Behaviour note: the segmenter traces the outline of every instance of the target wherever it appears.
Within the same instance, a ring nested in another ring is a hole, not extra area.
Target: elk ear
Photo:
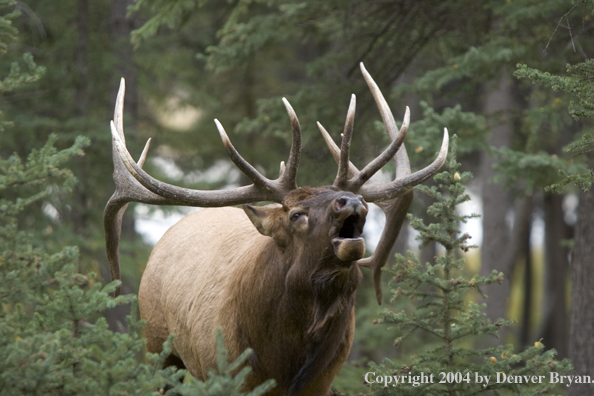
[[[272,204],[258,207],[246,204],[242,205],[242,207],[250,220],[259,232],[263,235],[272,237],[278,246],[284,249],[291,242],[291,237],[287,233],[283,226],[283,216],[286,215],[286,211],[281,204]]]
[[[274,232],[275,224],[274,225],[275,216],[282,207],[277,204],[268,205],[259,207],[252,206],[252,205],[245,204],[241,206],[250,220],[259,232],[263,235],[272,237]]]

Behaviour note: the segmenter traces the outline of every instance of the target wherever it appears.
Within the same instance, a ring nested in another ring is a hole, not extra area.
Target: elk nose
[[[367,215],[367,203],[363,199],[361,195],[356,196],[343,196],[336,199],[334,205],[337,212],[340,212],[350,207],[355,212],[361,216]]]

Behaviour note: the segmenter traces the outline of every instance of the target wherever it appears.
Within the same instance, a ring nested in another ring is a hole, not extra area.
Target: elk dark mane
[[[290,387],[290,394],[299,394],[305,385],[325,370],[337,360],[339,351],[346,346],[350,349],[350,343],[352,343],[352,339],[348,340],[348,332],[350,323],[353,319],[351,314],[354,309],[355,299],[355,292],[340,296],[332,302],[330,307],[325,307],[320,304],[314,305],[314,311],[319,310],[324,311],[325,308],[326,313],[321,320],[324,323],[311,332],[307,331],[311,338],[307,353],[307,357],[305,362],[295,377],[292,379]],[[332,315],[329,311],[334,311]]]

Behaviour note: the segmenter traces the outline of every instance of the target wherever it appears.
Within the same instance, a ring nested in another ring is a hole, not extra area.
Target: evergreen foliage
[[[412,148],[411,156],[423,164],[433,160],[440,147],[441,142],[438,138],[445,127],[449,130],[456,131],[456,135],[460,137],[460,144],[457,149],[460,156],[467,155],[477,151],[489,149],[486,140],[489,134],[489,129],[484,116],[471,112],[464,112],[460,104],[451,107],[447,107],[438,112],[425,101],[419,103],[423,118],[413,123],[407,136],[407,146]]]
[[[471,235],[461,233],[460,224],[478,215],[459,214],[457,207],[471,198],[466,194],[464,184],[473,176],[468,172],[459,173],[460,164],[456,160],[456,139],[452,139],[452,150],[447,170],[435,176],[435,187],[419,186],[415,188],[436,200],[426,212],[435,219],[434,223],[426,224],[422,219],[411,217],[411,226],[419,232],[420,247],[434,241],[444,248],[445,253],[435,258],[434,263],[423,263],[409,250],[405,256],[397,254],[397,263],[387,271],[393,276],[393,283],[405,283],[409,284],[393,290],[393,299],[403,296],[417,302],[410,312],[383,311],[381,322],[391,325],[398,335],[394,343],[396,348],[412,335],[420,332],[429,336],[431,346],[411,357],[410,362],[404,365],[386,359],[380,364],[370,363],[370,372],[374,372],[371,385],[374,395],[472,395],[507,389],[515,394],[528,395],[541,394],[554,388],[555,384],[549,384],[549,372],[555,372],[562,375],[572,369],[567,360],[555,361],[555,350],[544,351],[542,343],[536,342],[534,346],[516,353],[512,345],[504,345],[487,348],[476,348],[483,336],[497,336],[500,327],[513,325],[512,321],[498,320],[493,324],[482,311],[486,307],[472,302],[473,291],[481,293],[482,286],[502,281],[503,274],[495,271],[488,277],[476,275],[469,278],[464,269],[465,261],[459,254],[477,247],[468,244]],[[545,380],[535,384],[529,383],[515,384],[506,382],[496,383],[497,373],[504,373],[508,376],[545,376]],[[384,376],[392,377],[390,383],[376,383]],[[420,382],[422,372],[426,378],[432,375],[432,381]],[[488,384],[477,379],[486,377],[490,379]],[[394,376],[399,376],[400,383],[395,385]]]
[[[514,123],[514,138],[510,146],[503,149],[489,148],[499,163],[496,168],[499,174],[497,180],[503,180],[506,186],[519,195],[531,195],[574,174],[570,179],[588,184],[591,177],[581,158],[564,156],[559,149],[573,139],[576,141],[567,147],[567,151],[591,148],[591,132],[577,133],[565,111],[567,103],[573,115],[580,117],[586,114],[588,107],[588,92],[592,90],[588,80],[589,60],[576,66],[567,66],[568,77],[559,76],[568,63],[572,64],[586,56],[583,52],[592,45],[590,36],[583,33],[588,31],[590,0],[569,2],[522,0],[512,1],[484,1],[484,11],[492,19],[476,31],[476,41],[467,45],[460,45],[459,37],[450,35],[435,40],[429,47],[435,50],[427,55],[427,60],[418,59],[414,61],[424,72],[408,86],[399,87],[398,92],[418,92],[433,106],[435,99],[445,96],[464,103],[465,109],[481,112],[474,102],[465,102],[465,96],[477,98],[494,89],[500,78],[513,72],[513,65],[517,64],[516,76],[531,79],[540,85],[572,93],[575,101],[571,105],[568,99],[533,85],[512,82],[516,104],[508,113],[483,114],[489,127],[511,119]],[[580,26],[582,34],[572,34],[572,28],[576,30]],[[556,27],[553,21],[562,16]],[[559,188],[567,184],[563,182]],[[581,95],[583,100],[576,98]]]
[[[46,68],[36,65],[30,53],[25,53],[22,60],[28,69],[28,73],[23,72],[18,61],[11,62],[9,72],[6,76],[0,79],[0,95],[12,91],[20,86],[36,81],[44,74]],[[7,12],[8,7],[14,6],[16,2],[13,0],[0,0],[0,55],[4,56],[8,51],[8,45],[17,39],[18,31],[13,25],[13,20],[20,15],[16,9]],[[6,127],[12,125],[10,122],[4,121],[0,118],[0,132],[4,131]],[[2,116],[2,111],[0,111],[0,117]]]
[[[209,370],[209,378],[204,382],[199,381],[191,377],[187,377],[183,384],[177,388],[183,395],[192,396],[225,396],[229,395],[246,396],[260,396],[264,394],[275,387],[275,380],[268,380],[251,391],[247,392],[242,392],[242,385],[252,369],[244,365],[253,352],[249,349],[245,350],[234,362],[228,363],[228,353],[224,346],[222,328],[217,328],[216,340],[217,368]]]
[[[161,355],[152,354],[144,358],[145,341],[140,334],[144,322],[139,320],[136,312],[127,317],[128,333],[111,332],[103,315],[105,310],[127,302],[135,306],[135,296],[127,295],[114,298],[110,296],[120,281],[112,282],[105,286],[98,282],[94,273],[80,274],[77,269],[80,264],[78,249],[70,246],[57,253],[48,253],[43,245],[35,242],[30,233],[20,230],[18,216],[23,211],[31,210],[33,203],[47,196],[55,185],[71,189],[75,181],[71,170],[61,168],[61,164],[74,155],[81,155],[83,146],[88,143],[87,139],[78,139],[72,147],[60,151],[53,147],[56,139],[53,135],[42,149],[32,152],[24,162],[14,155],[7,159],[0,159],[0,193],[4,196],[16,196],[12,199],[0,198],[0,357],[0,387],[7,395],[156,395],[163,394],[229,396],[259,396],[275,386],[273,380],[268,381],[249,393],[242,392],[242,386],[251,369],[243,366],[252,351],[246,351],[234,362],[228,365],[221,332],[217,334],[218,368],[211,371],[209,379],[204,383],[191,377],[183,370],[161,367],[171,352],[172,335],[165,344]]]
[[[594,62],[591,58],[583,62],[573,65],[568,64],[565,76],[557,75],[531,68],[523,64],[518,64],[515,76],[529,79],[539,85],[550,88],[554,91],[567,93],[572,99],[569,104],[568,111],[575,120],[594,119],[594,86],[591,81],[594,76]],[[580,173],[567,169],[563,166],[556,166],[563,180],[549,188],[561,193],[568,184],[575,184],[585,190],[589,189],[594,181],[594,173],[592,169],[584,170]],[[573,142],[567,145],[564,150],[573,155],[583,154],[594,150],[594,130],[586,128],[583,133],[575,138]]]
[[[63,165],[78,178],[71,193],[59,184],[51,185],[52,192],[18,215],[21,228],[30,232],[33,237],[52,251],[58,251],[69,245],[76,245],[80,251],[80,270],[96,272],[104,276],[108,274],[106,266],[103,229],[100,225],[104,206],[111,193],[111,142],[108,123],[113,110],[113,101],[110,97],[122,74],[117,70],[113,46],[117,39],[114,35],[110,18],[110,0],[71,3],[58,1],[33,1],[21,2],[1,0],[0,14],[2,18],[0,29],[11,34],[0,34],[0,38],[5,44],[0,65],[0,108],[4,119],[0,121],[0,157],[9,158],[14,152],[24,158],[31,152],[45,145],[52,133],[58,133],[60,138],[54,144],[58,150],[74,145],[80,134],[93,142],[82,155],[71,156]],[[122,246],[126,253],[122,255],[122,271],[125,285],[134,289],[140,276],[139,262],[145,262],[151,250],[138,238],[134,238],[133,222],[124,221],[129,226],[124,229]],[[128,143],[134,148],[138,139],[133,128],[128,128]],[[83,24],[80,10],[85,2],[88,6],[86,15],[91,17]],[[125,318],[122,314],[118,319],[125,325]]]

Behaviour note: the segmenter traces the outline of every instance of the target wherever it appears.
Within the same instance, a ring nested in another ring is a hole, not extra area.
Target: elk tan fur
[[[222,327],[229,358],[233,360],[249,346],[255,351],[255,359],[251,361],[254,371],[248,385],[255,386],[269,378],[276,378],[280,387],[270,395],[281,395],[281,389],[288,390],[293,378],[307,359],[308,348],[328,349],[327,345],[316,347],[320,331],[308,333],[313,309],[311,293],[304,292],[302,301],[295,301],[287,287],[289,272],[297,263],[287,258],[294,254],[291,248],[283,251],[272,238],[260,234],[242,210],[235,208],[219,208],[204,210],[186,217],[169,230],[155,247],[145,270],[139,292],[140,316],[148,322],[144,328],[148,352],[161,352],[163,343],[171,333],[176,335],[172,352],[182,360],[191,374],[200,379],[206,379],[207,369],[216,366],[214,340],[217,326]],[[327,395],[333,380],[349,354],[354,334],[354,292],[359,282],[360,272],[356,265],[340,269],[339,277],[351,278],[349,302],[346,312],[336,311],[340,322],[346,324],[344,328],[336,329],[335,318],[321,318],[334,334],[322,334],[322,338],[333,337],[329,344],[335,344],[332,358],[327,361],[312,378],[300,378],[308,383],[298,395]],[[317,263],[312,263],[308,267],[312,272]],[[301,302],[303,306],[292,306]],[[286,374],[292,367],[293,373]]]

